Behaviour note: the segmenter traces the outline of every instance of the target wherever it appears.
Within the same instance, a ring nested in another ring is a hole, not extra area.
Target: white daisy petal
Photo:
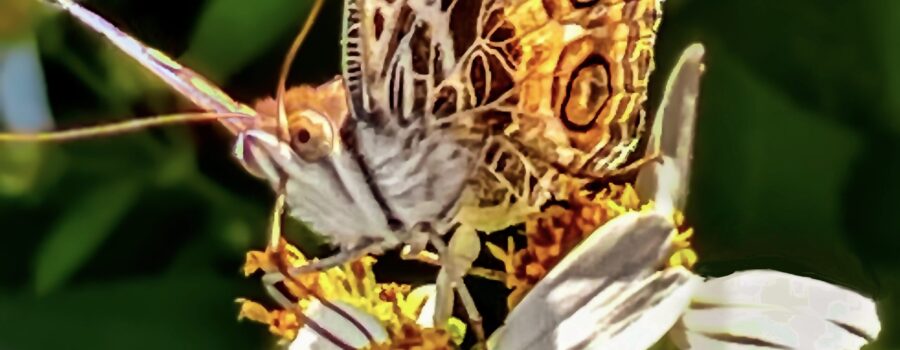
[[[685,50],[667,81],[666,92],[652,127],[645,156],[661,156],[660,161],[647,164],[638,174],[636,188],[642,200],[654,200],[659,211],[670,214],[673,210],[683,208],[687,200],[688,184],[692,159],[697,100],[700,88],[700,80],[703,70],[704,47],[700,44],[694,44]]]
[[[629,213],[615,219],[600,228],[566,256],[522,301],[507,317],[504,330],[491,338],[496,349],[566,349],[583,348],[598,338],[613,343],[619,335],[635,338],[637,334],[650,328],[659,328],[655,338],[649,332],[643,335],[651,345],[672,325],[687,304],[693,279],[687,271],[679,269],[657,273],[660,263],[670,253],[670,242],[674,229],[670,220],[657,213]],[[680,297],[662,298],[674,294]],[[647,326],[655,322],[660,323],[652,327]],[[631,349],[621,346],[616,349]]]
[[[677,321],[690,302],[690,297],[695,288],[700,284],[701,278],[680,267],[658,272],[614,299],[596,298],[559,326],[569,333],[557,338],[557,349],[631,349],[642,350],[648,348],[664,335]]]
[[[320,301],[314,301],[305,310],[305,315],[329,334],[335,337],[345,344],[356,348],[360,348],[371,345],[366,336],[349,320],[343,315],[325,306]],[[320,332],[309,325],[300,328],[296,337],[289,346],[288,350],[341,350],[341,348]],[[365,328],[376,342],[382,342],[387,339],[388,334],[381,324],[371,315],[347,304],[339,302],[333,302],[334,305],[348,315]]]
[[[688,331],[688,332],[679,333],[679,338],[677,339],[673,338],[680,349],[717,350],[773,350],[773,347],[751,344],[736,343],[730,339],[717,339],[698,333]]]
[[[753,270],[735,273],[726,277],[712,279],[704,283],[695,296],[694,302],[717,305],[759,305],[786,308],[798,313],[808,314],[847,328],[870,340],[877,337],[881,329],[874,301],[849,290],[814,279],[770,270]]]
[[[803,314],[780,308],[771,308],[723,306],[700,309],[691,309],[682,318],[683,327],[694,333],[732,345],[756,345],[771,349],[858,349],[867,343],[866,339],[856,335],[835,324],[808,314]],[[695,344],[689,344],[682,349],[709,349]]]
[[[712,279],[704,283],[695,293],[692,306],[684,315],[680,324],[671,334],[673,339],[683,349],[705,349],[709,348],[742,349],[748,346],[766,346],[772,348],[823,349],[858,349],[877,337],[881,327],[873,301],[849,290],[813,279],[770,270],[755,270],[736,273],[725,277]],[[714,348],[709,344],[720,344]]]
[[[436,296],[437,292],[435,284],[427,284],[413,289],[407,297],[407,300],[421,305],[421,310],[417,319],[416,323],[423,327],[434,327],[434,315],[436,311]]]
[[[754,344],[777,349],[858,349],[867,343],[865,339],[835,324],[814,316],[794,312],[784,309],[766,309],[751,307],[726,306],[707,309],[692,309],[682,317],[683,326],[693,332],[731,344]],[[684,349],[706,349],[692,344]]]

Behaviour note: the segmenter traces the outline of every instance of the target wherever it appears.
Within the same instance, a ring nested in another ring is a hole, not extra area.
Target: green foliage
[[[133,205],[139,194],[140,182],[132,178],[123,178],[105,186],[89,189],[82,197],[71,200],[66,212],[55,222],[37,251],[34,275],[35,291],[40,295],[52,292],[58,288],[94,254],[101,244],[112,232],[118,222]]]
[[[246,293],[247,288],[239,288],[236,278],[216,278],[207,274],[185,275],[148,278],[133,278],[116,282],[92,283],[39,299],[35,299],[27,295],[4,296],[0,301],[0,348],[23,350],[66,349],[120,349],[125,348],[137,350],[180,349],[242,349],[261,348],[262,329],[251,329],[249,324],[236,322],[232,296]]]
[[[0,144],[0,195],[11,196],[18,196],[34,190],[44,162],[46,146],[37,144],[26,144],[20,145]]]
[[[186,58],[186,62],[198,62],[198,64],[215,64],[208,68],[212,78],[222,78],[227,77],[248,64],[277,42],[284,35],[296,31],[305,15],[309,11],[312,1],[299,1],[283,0],[259,2],[248,6],[243,0],[212,0],[207,6],[197,23]]]

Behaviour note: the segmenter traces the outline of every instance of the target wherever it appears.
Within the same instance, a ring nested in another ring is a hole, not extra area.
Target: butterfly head
[[[274,99],[265,99],[258,102],[255,107],[259,117],[253,125],[238,133],[234,153],[248,171],[260,177],[272,173],[274,167],[281,168],[288,163],[314,163],[338,153],[341,149],[340,129],[347,117],[348,110],[342,80],[336,79],[317,88],[306,86],[295,87],[287,91],[284,98],[286,121],[285,126],[278,122],[278,107]]]

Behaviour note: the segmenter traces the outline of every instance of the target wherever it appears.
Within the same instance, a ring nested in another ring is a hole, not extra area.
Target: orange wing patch
[[[661,11],[660,0],[608,0],[604,1],[545,0],[524,2],[508,9],[506,15],[520,39],[522,58],[516,77],[519,86],[518,113],[507,133],[532,148],[543,158],[561,165],[575,172],[601,176],[622,167],[634,150],[644,130],[645,112],[643,107],[649,75],[653,68],[653,47]]]

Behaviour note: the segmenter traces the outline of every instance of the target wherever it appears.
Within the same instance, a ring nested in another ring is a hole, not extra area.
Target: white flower
[[[362,327],[370,336],[375,343],[385,342],[388,337],[387,331],[374,316],[343,302],[332,302],[333,306],[341,310],[343,314],[325,306],[321,302],[315,301],[304,310],[304,315],[309,319],[304,326],[299,329],[295,338],[289,345],[288,350],[339,350],[343,349],[337,343],[355,348],[361,348],[374,345],[358,326]],[[352,323],[351,319],[357,323]]]
[[[702,70],[703,46],[695,45],[686,50],[669,82],[667,93],[653,128],[649,151],[659,150],[661,158],[641,169],[636,187],[642,199],[654,201],[655,212],[629,213],[615,218],[599,228],[573,250],[530,291],[508,316],[503,327],[492,335],[488,345],[492,349],[647,349],[668,333],[675,344],[681,349],[858,349],[878,336],[880,325],[873,301],[843,288],[812,279],[773,271],[748,271],[706,281],[681,266],[666,267],[666,258],[673,253],[676,230],[671,217],[685,205],[692,149],[696,104]]]
[[[709,280],[694,292],[692,305],[684,314],[678,326],[670,333],[673,340],[682,349],[749,349],[751,345],[767,346],[778,349],[858,349],[876,338],[881,329],[874,302],[855,293],[821,281],[774,271],[740,271],[728,276]]]
[[[614,219],[599,229],[572,251],[532,289],[508,316],[502,329],[493,335],[490,344],[495,349],[644,349],[653,344],[673,326],[690,301],[690,297],[702,280],[681,267],[658,270],[670,253],[670,241],[675,231],[669,219],[659,213],[629,213]]]

